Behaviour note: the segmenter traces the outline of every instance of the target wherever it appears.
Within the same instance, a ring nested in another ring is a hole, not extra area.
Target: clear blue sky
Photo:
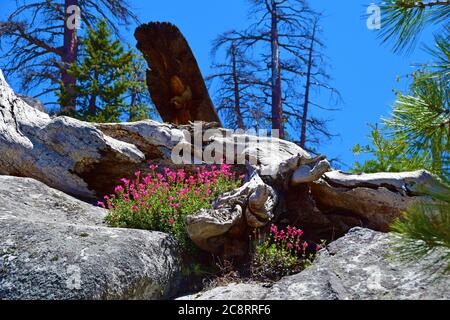
[[[330,73],[334,80],[332,84],[341,92],[344,101],[341,111],[322,114],[323,118],[331,118],[330,129],[341,135],[318,149],[330,158],[338,157],[349,166],[357,159],[362,160],[362,156],[354,157],[350,149],[357,143],[368,143],[366,136],[369,132],[367,124],[379,122],[380,117],[389,115],[391,105],[395,98],[392,89],[406,89],[407,85],[405,81],[398,83],[395,78],[399,75],[405,75],[411,72],[413,63],[425,62],[430,58],[418,48],[408,57],[393,54],[388,47],[381,45],[374,32],[367,29],[364,14],[371,0],[334,1],[326,0],[310,0],[312,7],[326,14],[322,26],[324,30],[324,39],[327,45],[326,53],[331,67]],[[204,76],[210,73],[209,67],[211,62],[210,51],[211,42],[218,34],[231,29],[239,29],[247,26],[247,12],[248,6],[246,0],[188,0],[130,0],[132,7],[142,22],[157,21],[169,21],[177,25],[186,37],[196,56]],[[1,0],[2,4],[0,19],[4,19],[15,6],[15,0]],[[123,30],[124,39],[134,45],[135,41],[133,35],[135,25]],[[422,35],[423,41],[431,43],[431,32]],[[12,86],[16,85],[15,81],[11,80]]]

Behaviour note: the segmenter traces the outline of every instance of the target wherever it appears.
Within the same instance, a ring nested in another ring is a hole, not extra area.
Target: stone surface
[[[106,211],[75,199],[59,191],[52,189],[33,179],[0,176],[0,300],[5,299],[157,299],[171,297],[176,291],[181,279],[181,265],[174,240],[165,234],[147,231],[109,228],[103,222]]]
[[[252,283],[248,284],[231,284],[225,287],[220,287],[198,294],[180,298],[180,300],[220,300],[224,299],[251,300],[265,299],[270,300],[365,300],[450,299],[450,276],[439,276],[428,263],[426,259],[416,263],[405,263],[396,259],[392,250],[394,236],[360,228],[354,228],[346,236],[330,244],[327,249],[322,250],[316,260],[311,267],[296,275],[286,277],[273,285]]]
[[[38,110],[38,111],[45,112],[45,108],[43,103],[39,100],[32,97],[18,94],[16,96],[25,102],[30,106]]]

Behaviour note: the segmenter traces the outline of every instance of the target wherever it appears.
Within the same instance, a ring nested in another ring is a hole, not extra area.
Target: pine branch
[[[442,22],[448,21],[450,17],[450,1],[428,1],[430,2],[407,0],[397,0],[381,4],[380,7],[382,11],[383,20],[383,25],[379,35],[383,43],[392,42],[394,43],[393,51],[398,53],[403,52],[407,53],[412,50],[425,26],[433,23],[436,25]]]

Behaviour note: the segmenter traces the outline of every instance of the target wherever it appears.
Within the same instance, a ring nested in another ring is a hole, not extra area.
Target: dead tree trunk
[[[282,105],[282,88],[281,81],[280,58],[279,40],[278,31],[278,10],[276,1],[272,0],[271,3],[271,36],[270,34],[271,42],[271,67],[272,71],[271,78],[272,104],[272,128],[279,131],[280,138],[284,139],[284,129]]]
[[[307,125],[308,119],[309,103],[311,84],[311,73],[313,61],[313,54],[315,39],[317,24],[317,19],[314,24],[310,46],[308,49],[308,61],[306,79],[303,110],[301,129],[300,146],[305,149],[306,143]]]
[[[77,30],[75,26],[69,24],[69,18],[73,13],[68,10],[74,6],[78,6],[78,0],[65,0],[65,4],[64,34],[64,38],[62,58],[63,67],[62,76],[62,81],[64,89],[67,94],[68,98],[64,100],[61,106],[61,114],[74,114],[76,101],[74,87],[76,83],[76,79],[67,72],[67,69],[77,60],[78,48],[78,43]]]
[[[354,175],[333,171],[325,157],[312,157],[297,145],[284,140],[231,133],[227,130],[204,123],[202,130],[217,128],[202,140],[201,150],[197,150],[188,136],[201,135],[193,125],[177,127],[148,120],[134,123],[102,124],[93,124],[66,117],[53,118],[29,105],[14,94],[0,73],[0,174],[30,177],[41,181],[52,187],[79,197],[94,199],[111,193],[122,177],[131,178],[136,170],[140,170],[144,173],[150,164],[193,170],[192,162],[175,165],[173,155],[181,150],[199,161],[207,151],[213,152],[222,160],[228,148],[239,151],[226,158],[229,164],[237,164],[239,159],[247,159],[247,166],[237,165],[236,169],[248,176],[242,187],[218,198],[210,210],[204,210],[187,218],[186,223],[189,235],[196,244],[207,251],[232,255],[242,253],[248,244],[248,237],[255,228],[264,228],[273,222],[301,227],[309,239],[331,239],[344,234],[353,227],[360,226],[386,232],[389,224],[411,205],[421,201],[431,201],[425,194],[427,190],[440,193],[450,191],[438,178],[424,171],[400,173],[386,173]]]
[[[162,118],[166,122],[177,124],[187,124],[192,121],[200,121],[221,123],[208,92],[196,60],[188,43],[177,27],[169,23],[148,23],[137,28],[135,35],[138,42],[137,47],[143,54],[149,65],[149,70],[147,74],[147,84],[153,101]]]

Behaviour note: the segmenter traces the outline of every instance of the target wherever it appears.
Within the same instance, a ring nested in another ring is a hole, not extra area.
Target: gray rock
[[[162,233],[136,230],[110,228],[103,224],[106,211],[75,199],[32,179],[0,176],[0,300],[9,299],[157,299],[171,297],[180,284],[181,264],[174,239]]]
[[[296,275],[286,277],[273,285],[265,284],[232,284],[195,295],[180,298],[180,300],[213,300],[230,299],[245,300],[249,299],[286,300],[370,300],[445,299],[450,299],[450,278],[434,272],[426,259],[416,264],[400,262],[392,252],[394,236],[360,228],[354,228],[346,236],[330,244],[327,249],[321,251],[313,266]]]
[[[260,300],[264,299],[267,289],[267,285],[255,283],[231,283],[230,285],[213,288],[213,289],[196,294],[179,298],[176,300]]]
[[[35,98],[28,96],[17,94],[17,97],[24,101],[25,102],[30,106],[38,110],[38,111],[45,112],[45,108],[42,102],[39,100]]]

